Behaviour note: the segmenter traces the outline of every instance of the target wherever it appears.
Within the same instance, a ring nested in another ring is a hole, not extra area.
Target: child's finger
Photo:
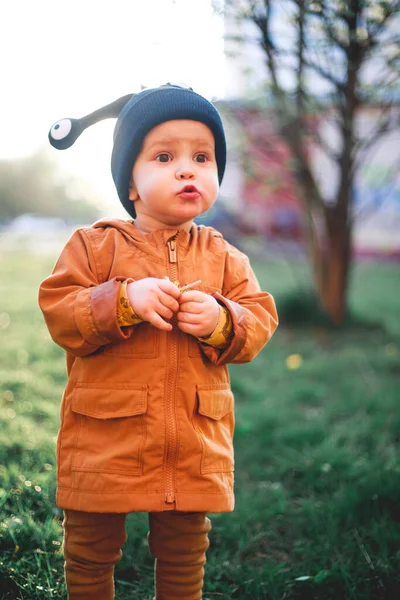
[[[170,319],[173,317],[174,313],[171,309],[161,303],[158,303],[160,304],[156,307],[156,311],[158,315],[166,319]]]
[[[183,312],[179,312],[177,315],[177,320],[182,323],[199,324],[200,324],[202,320],[201,319],[199,315],[200,314],[189,313]]]
[[[158,284],[158,285],[161,290],[177,299],[178,299],[181,293],[180,292],[179,288],[171,282],[169,280],[159,279]]]
[[[185,333],[195,336],[199,335],[200,333],[201,324],[197,324],[182,322],[178,322],[177,324],[179,329]]]
[[[154,326],[159,329],[166,331],[171,331],[172,329],[172,325],[163,320],[156,312],[153,312],[149,318],[148,319],[149,322]]]
[[[180,306],[178,301],[170,295],[169,294],[162,291],[161,291],[159,295],[159,301],[173,312],[177,312],[179,310]]]
[[[203,301],[206,294],[203,292],[196,290],[189,290],[182,293],[182,294],[179,298],[179,302],[181,305],[188,302],[201,302]]]
[[[199,314],[203,312],[204,311],[204,307],[201,302],[197,302],[189,301],[190,302],[181,303],[179,309],[182,312],[188,313]]]

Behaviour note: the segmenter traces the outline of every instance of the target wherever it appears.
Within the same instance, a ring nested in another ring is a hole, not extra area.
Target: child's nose
[[[189,179],[193,177],[194,177],[194,170],[191,164],[190,163],[185,161],[185,162],[180,163],[177,168],[176,175],[177,179]]]

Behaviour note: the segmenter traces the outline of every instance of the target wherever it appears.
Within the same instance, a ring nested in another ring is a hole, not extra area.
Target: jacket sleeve
[[[122,329],[118,324],[117,307],[121,283],[127,278],[117,277],[100,284],[97,272],[98,265],[88,236],[84,230],[78,230],[72,236],[63,250],[51,275],[42,282],[39,291],[39,303],[51,336],[56,343],[75,356],[85,356],[94,352],[101,346],[109,343],[122,341],[129,338],[133,331],[132,327]]]
[[[222,349],[201,344],[201,349],[211,362],[216,365],[221,365],[229,363],[243,363],[251,361],[260,351],[272,336],[278,325],[278,318],[274,299],[269,293],[261,291],[260,286],[247,257],[235,249],[227,256],[225,271],[224,286],[221,294],[215,292],[214,297],[229,310],[233,325],[233,335],[228,346]]]

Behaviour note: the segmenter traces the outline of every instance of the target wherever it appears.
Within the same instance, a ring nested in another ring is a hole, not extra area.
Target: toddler
[[[278,324],[274,300],[259,285],[246,256],[224,240],[214,228],[196,225],[193,220],[213,207],[225,169],[226,147],[222,121],[213,104],[190,89],[170,84],[124,97],[80,120],[62,119],[50,129],[49,139],[56,148],[68,148],[86,127],[103,118],[118,117],[114,137],[111,167],[118,195],[132,220],[103,220],[75,232],[64,248],[51,275],[40,285],[39,302],[53,340],[66,350],[68,381],[62,400],[61,423],[57,444],[57,503],[63,510],[65,574],[69,600],[111,600],[114,596],[113,572],[126,539],[125,518],[131,511],[146,511],[149,515],[149,548],[155,559],[155,600],[200,600],[211,524],[206,514],[234,510],[233,476],[234,400],[230,386],[227,363],[245,363],[253,359],[271,337]]]

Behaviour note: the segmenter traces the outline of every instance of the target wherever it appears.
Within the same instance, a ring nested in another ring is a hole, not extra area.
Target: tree
[[[399,125],[399,108],[394,101],[396,90],[398,99],[400,66],[399,31],[400,0],[225,0],[225,18],[236,25],[237,34],[228,38],[238,43],[256,43],[262,50],[279,134],[288,145],[294,158],[294,173],[305,212],[317,293],[324,310],[335,324],[341,323],[346,315],[346,298],[351,262],[351,246],[353,222],[354,178],[367,153],[382,137]],[[311,139],[328,158],[337,173],[338,185],[333,198],[327,199],[317,182],[307,150]],[[357,123],[360,107],[370,102],[379,103],[381,111],[373,129],[361,135]],[[335,130],[335,136],[325,136],[309,116],[316,113],[324,114],[324,118]],[[284,30],[276,28],[279,21],[284,21]],[[242,24],[251,24],[251,29],[242,28]]]
[[[13,160],[0,160],[0,221],[5,223],[24,213],[35,214],[45,216],[59,217],[70,223],[90,223],[97,219],[99,215],[97,207],[81,194],[74,192],[72,184],[66,177],[60,178],[55,166],[45,154],[40,152],[35,155]]]

